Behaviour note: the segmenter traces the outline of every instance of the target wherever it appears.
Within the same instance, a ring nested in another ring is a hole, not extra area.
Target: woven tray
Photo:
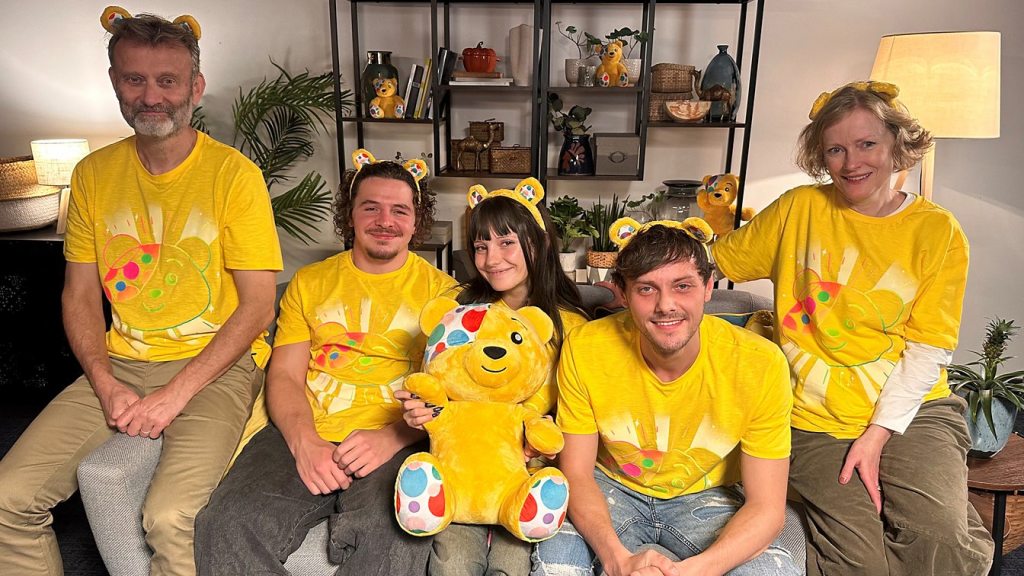
[[[35,229],[47,226],[57,220],[60,201],[60,187],[49,187],[52,191],[49,195],[24,198],[10,199],[0,202],[0,232],[10,232]]]
[[[660,63],[652,66],[652,76],[651,91],[655,93],[672,93],[689,92],[693,89],[695,74],[696,70],[694,66],[689,65],[666,63]]]
[[[494,173],[521,174],[529,174],[531,171],[531,147],[522,147],[517,145],[509,147],[491,147],[489,151],[489,172]]]
[[[586,255],[587,264],[594,268],[612,268],[615,264],[618,252],[596,252],[591,249],[588,249]]]
[[[688,100],[692,98],[690,90],[685,92],[651,93],[650,98],[648,112],[648,119],[651,121],[666,121],[670,120],[663,104],[667,101],[676,100]]]

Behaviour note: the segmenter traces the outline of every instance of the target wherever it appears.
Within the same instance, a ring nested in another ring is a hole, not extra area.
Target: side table
[[[1005,448],[991,458],[985,459],[968,457],[967,462],[969,471],[967,484],[969,488],[993,494],[994,501],[991,533],[996,546],[990,576],[997,576],[1001,573],[1004,539],[1007,496],[1024,490],[1024,438],[1014,432],[1010,438]]]

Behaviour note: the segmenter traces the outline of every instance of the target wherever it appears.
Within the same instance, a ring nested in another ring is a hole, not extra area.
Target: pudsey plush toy
[[[425,426],[430,438],[431,452],[410,455],[399,470],[395,492],[396,517],[401,527],[412,535],[425,536],[440,532],[452,522],[471,524],[500,524],[521,540],[537,542],[555,535],[564,520],[568,501],[568,484],[563,474],[555,468],[543,468],[530,475],[523,459],[523,437],[539,453],[551,455],[562,450],[563,436],[553,421],[522,405],[549,378],[550,360],[545,348],[553,333],[553,323],[541,309],[529,306],[514,311],[500,303],[463,305],[443,296],[427,303],[421,315],[420,326],[429,335],[424,358],[424,373],[411,374],[404,382],[405,389],[444,409]]]
[[[704,218],[710,225],[716,235],[722,236],[733,230],[736,211],[734,204],[736,200],[739,183],[738,177],[732,174],[705,175],[701,186],[697,192],[697,202],[704,214]],[[754,208],[744,207],[741,214],[741,220],[748,221],[755,215]]]
[[[405,103],[403,98],[397,94],[397,80],[393,78],[377,78],[372,81],[376,96],[370,103],[370,116],[373,118],[400,118],[404,117],[405,111]]]
[[[595,80],[598,86],[607,87],[613,86],[624,87],[629,85],[627,67],[622,63],[623,53],[622,55],[623,47],[621,42],[617,40],[606,43],[601,49],[601,63],[595,74]]]

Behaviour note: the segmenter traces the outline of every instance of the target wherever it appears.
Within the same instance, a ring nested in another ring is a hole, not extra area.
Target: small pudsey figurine
[[[395,511],[399,525],[411,535],[426,536],[439,532],[452,523],[502,525],[522,541],[537,542],[555,535],[564,520],[569,496],[567,480],[557,468],[547,467],[530,474],[523,459],[524,438],[537,452],[552,456],[563,448],[563,436],[555,423],[523,405],[548,379],[551,360],[546,347],[553,334],[553,323],[541,309],[527,305],[515,311],[502,304],[462,304],[444,296],[426,303],[419,325],[428,338],[424,359],[424,373],[411,374],[404,382],[405,389],[442,410],[425,426],[430,438],[430,452],[410,455],[399,470],[395,490]]]
[[[739,184],[739,178],[732,174],[705,175],[701,186],[697,192],[697,202],[704,214],[704,219],[710,224],[716,235],[722,236],[732,231],[734,227],[736,208],[734,204],[736,200]],[[752,207],[744,207],[741,214],[741,221],[748,221],[756,214]]]
[[[601,49],[601,58],[602,62],[596,72],[595,78],[597,85],[605,87],[613,86],[624,87],[628,86],[628,75],[626,66],[621,61],[623,57],[622,51],[623,47],[621,41],[616,40],[607,43]]]
[[[393,78],[377,78],[372,82],[377,96],[370,102],[370,116],[374,118],[403,118],[405,114],[405,103],[403,98],[397,95],[397,80]]]

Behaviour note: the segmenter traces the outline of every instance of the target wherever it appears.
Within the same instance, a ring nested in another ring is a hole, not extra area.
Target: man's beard
[[[122,114],[127,123],[133,128],[138,135],[159,138],[165,138],[175,134],[185,127],[190,126],[193,107],[191,93],[187,100],[177,107],[173,107],[164,104],[148,107],[140,104],[129,108],[125,103],[121,102],[120,106]],[[162,112],[166,116],[155,118],[139,117],[143,112]]]

